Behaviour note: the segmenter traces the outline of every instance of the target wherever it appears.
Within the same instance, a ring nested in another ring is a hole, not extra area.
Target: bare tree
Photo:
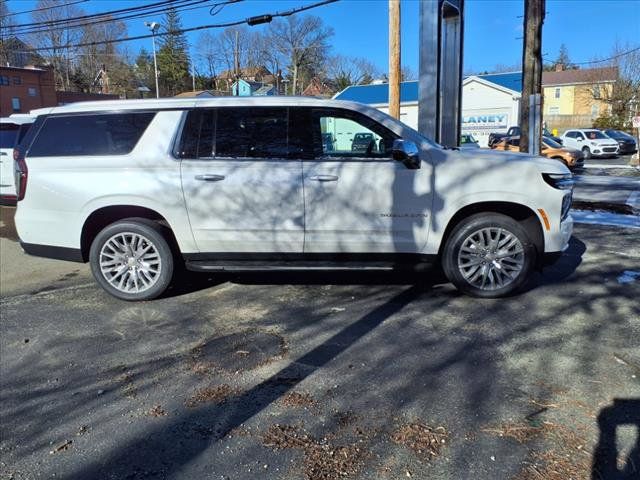
[[[81,41],[83,33],[80,28],[70,28],[66,26],[54,23],[55,22],[83,15],[85,11],[75,5],[59,6],[63,3],[58,0],[38,0],[35,6],[36,11],[31,12],[32,22],[44,22],[44,25],[35,32],[29,35],[30,42],[33,46],[46,49],[42,54],[54,68],[57,86],[65,90],[70,88],[72,72],[72,57],[79,51],[69,47]]]
[[[351,85],[366,84],[370,83],[380,73],[376,66],[365,58],[355,57],[349,57],[338,54],[327,59],[326,64],[326,76],[332,80],[337,90],[340,91]]]
[[[218,39],[215,35],[208,31],[204,31],[199,37],[196,44],[196,58],[205,65],[206,71],[208,75],[211,79],[216,79],[220,64],[222,63],[222,55],[218,48]],[[216,88],[215,81],[214,82],[214,88]]]
[[[590,101],[596,100],[604,103],[608,106],[609,115],[604,115],[610,119],[602,120],[620,128],[627,127],[631,117],[638,112],[640,100],[640,51],[637,44],[615,44],[606,60],[595,64],[596,68],[590,69],[589,81],[592,85],[589,90]],[[613,83],[604,84],[611,79],[612,74],[616,74]]]
[[[404,66],[403,66],[401,70],[401,81],[411,81],[416,80],[418,79],[418,75],[415,70],[411,69],[410,67]]]
[[[284,20],[275,21],[270,24],[268,33],[273,47],[278,52],[286,59],[291,77],[291,93],[295,95],[303,89],[299,87],[299,81],[302,75],[311,76],[318,71],[318,67],[322,64],[327,55],[329,48],[327,41],[333,34],[333,28],[325,27],[320,17],[310,16],[301,17],[297,16],[292,16]]]

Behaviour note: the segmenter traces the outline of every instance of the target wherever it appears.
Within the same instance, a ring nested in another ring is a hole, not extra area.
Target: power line
[[[154,36],[159,37],[215,28],[223,28],[245,24],[254,25],[258,23],[251,23],[250,22],[255,19],[268,19],[266,18],[285,17],[297,13],[339,1],[340,0],[325,0],[316,3],[282,12],[276,12],[272,14],[268,14],[260,15],[226,23],[212,24],[188,28],[170,32],[163,32],[118,39],[93,42],[87,42],[71,45],[61,45],[27,49],[23,50],[26,52],[34,52],[63,49],[76,48],[119,43],[150,38]]]
[[[46,21],[27,23],[13,26],[16,28],[31,27],[43,25],[49,26],[61,23],[68,23],[80,20],[116,14],[148,9],[154,7],[175,3],[183,3],[189,0],[163,0],[163,1],[150,4],[142,5],[104,12],[84,15],[76,17],[59,19]],[[60,5],[65,6],[70,4]]]
[[[92,21],[70,25],[66,24],[48,28],[42,27],[38,27],[31,29],[20,30],[14,33],[23,35],[30,34],[44,33],[68,29],[78,28],[106,23],[110,23],[118,21],[129,21],[134,19],[146,17],[151,15],[162,14],[173,8],[177,11],[184,11],[203,7],[203,4],[212,0],[181,0],[187,2],[176,6],[172,5],[142,12],[136,12],[129,15],[125,15],[113,17],[107,16],[106,19],[102,13],[103,18],[97,18]],[[223,3],[232,3],[240,0],[231,0]]]
[[[584,62],[571,62],[571,65],[583,65],[601,63],[616,59],[634,52],[639,51],[640,51],[640,47],[637,47],[632,49],[613,56],[601,60],[597,60]]]
[[[89,0],[78,0],[64,4],[53,5],[48,7],[43,7],[30,10],[9,13],[4,15],[0,16],[0,18],[4,18],[17,15],[34,12],[59,8],[76,4],[83,3],[87,2]]]

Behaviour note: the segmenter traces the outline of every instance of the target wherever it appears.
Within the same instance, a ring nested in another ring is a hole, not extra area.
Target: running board
[[[399,270],[415,270],[420,271],[430,268],[433,264],[428,262],[412,263],[380,262],[308,262],[302,261],[280,262],[256,261],[186,261],[185,264],[187,270],[199,272],[243,272],[266,271],[307,271],[364,270],[382,271]]]

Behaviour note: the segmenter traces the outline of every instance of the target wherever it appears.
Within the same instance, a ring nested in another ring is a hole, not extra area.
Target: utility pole
[[[102,67],[103,76],[102,93],[105,94],[109,94],[109,79],[107,69],[105,64],[103,64]]]
[[[520,151],[539,154],[540,148],[541,136],[542,60],[541,44],[542,38],[542,29],[545,13],[545,0],[525,0],[524,29],[524,41],[522,63],[523,76],[522,81],[522,92],[520,104]]]
[[[234,53],[234,75],[236,86],[234,95],[239,96],[239,85],[240,73],[239,50],[239,34],[238,30],[235,30]]]
[[[388,79],[389,83],[389,114],[396,119],[400,119],[400,85],[401,63],[400,38],[400,0],[389,0],[389,75]]]
[[[192,84],[192,91],[194,92],[196,91],[195,76],[195,70],[194,63],[192,63],[191,66]]]
[[[160,27],[160,24],[156,22],[145,22],[145,25],[151,30],[152,34],[153,57],[154,61],[155,88],[156,90],[156,98],[159,98],[159,91],[158,80],[159,76],[157,64],[156,52],[155,37],[156,33]]]

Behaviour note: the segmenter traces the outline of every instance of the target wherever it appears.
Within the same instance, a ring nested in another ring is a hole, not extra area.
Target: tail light
[[[18,147],[13,150],[14,163],[15,167],[15,182],[17,197],[17,201],[23,200],[26,192],[28,176],[28,170],[24,155]]]

